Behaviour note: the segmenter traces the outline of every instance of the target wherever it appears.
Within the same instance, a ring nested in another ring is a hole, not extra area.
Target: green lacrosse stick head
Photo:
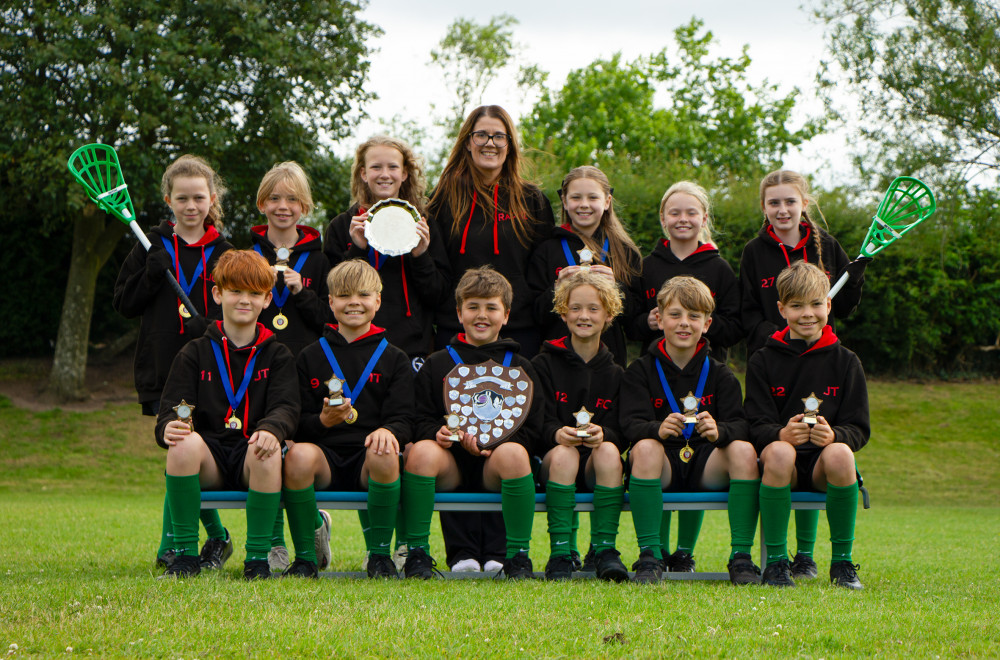
[[[936,209],[936,200],[931,190],[917,178],[901,176],[896,178],[891,184],[878,208],[861,249],[861,256],[870,257],[875,255],[934,213]]]
[[[103,210],[113,215],[126,224],[135,220],[135,213],[120,166],[116,151],[106,144],[95,143],[85,145],[74,151],[67,163],[67,167],[75,179],[83,186],[91,200]]]

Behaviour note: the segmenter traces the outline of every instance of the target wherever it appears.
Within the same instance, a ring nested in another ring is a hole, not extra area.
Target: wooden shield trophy
[[[523,369],[516,367],[505,367],[491,360],[484,363],[472,365],[458,364],[449,372],[444,382],[444,401],[448,412],[465,417],[461,430],[476,437],[480,450],[491,449],[506,441],[517,431],[528,415],[532,402],[533,382]]]

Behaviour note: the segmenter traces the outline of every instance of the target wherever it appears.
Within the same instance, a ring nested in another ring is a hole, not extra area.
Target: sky
[[[418,3],[411,0],[371,0],[362,17],[383,29],[384,34],[370,42],[374,52],[369,77],[370,89],[380,97],[365,108],[370,116],[355,132],[357,143],[386,126],[394,114],[429,127],[433,102],[443,111],[450,99],[439,69],[429,66],[430,53],[455,19],[461,16],[483,24],[503,12],[514,16],[520,23],[513,28],[515,41],[523,45],[521,60],[549,72],[548,87],[560,89],[570,71],[620,51],[627,61],[673,45],[673,30],[697,15],[717,40],[711,55],[736,57],[747,44],[752,62],[749,75],[751,81],[778,84],[782,96],[797,86],[802,94],[797,122],[801,123],[806,113],[817,115],[823,107],[814,97],[814,78],[824,54],[823,27],[810,18],[800,0],[770,0],[761,4],[735,0],[706,0],[700,3],[668,1],[631,0],[614,5],[588,0],[569,2],[514,0],[495,5],[452,0],[433,0]],[[787,158],[785,166],[816,175],[821,182],[829,183],[850,173],[847,151],[847,130],[818,138]],[[516,118],[529,111],[532,99],[523,99],[509,78],[493,83],[481,101],[502,105]],[[344,155],[353,153],[353,145],[339,145]]]

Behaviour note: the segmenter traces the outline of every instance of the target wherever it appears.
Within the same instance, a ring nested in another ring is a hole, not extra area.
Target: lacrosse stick
[[[895,179],[889,187],[874,216],[858,258],[873,257],[933,214],[936,209],[936,200],[931,190],[922,182],[915,178],[902,176]],[[849,274],[845,271],[830,290],[829,297],[833,298],[848,281]]]
[[[135,220],[135,213],[115,150],[107,145],[95,143],[82,146],[71,155],[67,163],[67,167],[73,176],[84,188],[89,198],[103,210],[125,223],[148,252],[151,244]],[[192,317],[199,317],[198,312],[177,281],[173,273],[167,270],[166,277],[176,294]]]

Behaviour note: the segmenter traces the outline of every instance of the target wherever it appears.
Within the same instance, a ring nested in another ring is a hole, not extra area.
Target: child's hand
[[[298,294],[303,288],[301,274],[289,268],[282,272],[285,285],[293,294]]]
[[[615,281],[614,273],[611,268],[603,264],[596,264],[591,266],[591,272],[608,278],[613,282]]]
[[[580,271],[581,267],[578,265],[570,265],[559,270],[557,278],[557,282],[565,277],[568,277],[573,274]]]
[[[817,422],[810,431],[809,441],[813,444],[819,447],[825,447],[835,441],[835,433],[832,428],[827,422],[823,416],[817,416]]]
[[[328,428],[335,426],[344,422],[350,414],[351,410],[350,398],[344,397],[344,403],[338,406],[332,406],[328,405],[330,399],[325,396],[324,401],[323,408],[320,414],[320,420],[322,424]]]
[[[718,429],[716,422],[712,416],[708,411],[702,411],[696,415],[697,421],[694,427],[695,431],[703,438],[711,442],[716,442],[719,437]]]
[[[577,436],[576,433],[576,427],[565,426],[558,429],[553,438],[558,445],[573,447],[579,446],[584,439]]]
[[[367,240],[364,235],[365,223],[369,214],[366,212],[360,215],[352,217],[349,229],[349,234],[353,244],[360,249],[365,250],[368,248]]]
[[[782,428],[779,434],[779,439],[792,445],[797,446],[809,441],[810,437],[810,430],[809,425],[803,422],[804,414],[800,413],[790,418],[786,426]]]
[[[169,446],[177,445],[176,443],[183,440],[193,432],[187,423],[176,419],[168,422],[164,430],[164,442]]]
[[[455,443],[452,439],[452,431],[450,431],[446,425],[442,425],[436,433],[435,440],[438,444],[440,446],[445,449],[450,449]],[[459,429],[453,434],[458,437],[460,442],[465,433],[465,432]]]
[[[463,432],[461,435],[461,444],[464,449],[474,456],[480,456],[484,458],[488,458],[492,452],[491,450],[481,450],[476,436]]]
[[[280,443],[276,437],[268,431],[264,430],[258,430],[253,433],[248,441],[248,445],[253,445],[253,452],[255,457],[259,460],[264,460],[281,451]]]
[[[582,438],[582,444],[593,449],[600,445],[604,440],[604,435],[602,426],[591,423],[588,427],[587,431],[590,437],[586,438]]]
[[[430,235],[429,227],[425,219],[421,218],[416,227],[419,240],[418,244],[411,251],[411,255],[416,258],[425,253],[429,247]]]
[[[661,424],[658,433],[660,439],[665,440],[669,437],[678,437],[682,435],[685,427],[684,416],[680,413],[671,413]]]
[[[659,312],[658,308],[654,307],[649,313],[647,317],[647,324],[651,330],[660,330],[658,323],[659,319]]]
[[[366,437],[365,442],[365,447],[373,450],[376,455],[399,454],[399,447],[398,442],[394,435],[387,429],[383,428],[378,428]]]

